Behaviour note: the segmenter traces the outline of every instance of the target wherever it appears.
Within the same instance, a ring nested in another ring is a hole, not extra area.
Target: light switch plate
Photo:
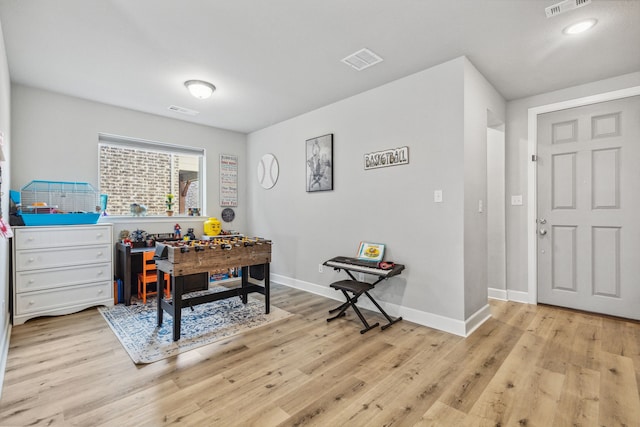
[[[434,202],[437,203],[441,203],[443,200],[442,190],[435,190],[434,193]]]

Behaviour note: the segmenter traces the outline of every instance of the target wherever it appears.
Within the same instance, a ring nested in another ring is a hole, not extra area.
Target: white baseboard
[[[402,316],[405,320],[435,329],[465,337],[469,335],[490,317],[490,310],[488,305],[482,308],[468,319],[464,321],[454,319],[423,311],[382,301],[378,301],[381,307],[392,317]],[[328,286],[320,285],[276,274],[271,274],[270,279],[272,282],[308,292],[338,301],[344,301],[343,295]],[[357,306],[373,311],[380,312],[368,299],[360,299]]]
[[[507,291],[508,296],[508,300],[511,301],[522,303],[530,304],[531,303],[528,292],[511,290]]]
[[[488,297],[492,299],[502,300],[504,301],[508,300],[507,290],[488,287]]]
[[[11,330],[11,325],[9,322],[9,316],[7,312],[5,325],[3,325],[0,335],[0,399],[2,395],[4,377],[8,355],[9,346]]]
[[[529,296],[529,292],[510,290],[492,288],[488,288],[488,297],[494,299],[506,301],[512,301],[514,302],[530,304]]]
[[[465,322],[465,337],[469,336],[479,327],[486,321],[491,317],[490,306],[487,304],[481,308],[467,319]]]
[[[309,282],[303,281],[272,273],[269,278],[271,282],[287,286],[293,288],[305,291],[339,301],[344,301],[342,294],[327,286],[319,285]]]

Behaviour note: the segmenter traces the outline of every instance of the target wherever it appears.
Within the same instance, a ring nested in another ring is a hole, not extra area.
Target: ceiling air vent
[[[545,8],[545,12],[548,19],[549,18],[574,9],[585,6],[591,3],[592,0],[566,0],[551,6]]]
[[[172,105],[168,107],[169,110],[183,114],[189,115],[192,116],[198,115],[199,113],[198,111],[192,110],[186,108],[173,105]]]
[[[376,64],[383,61],[383,59],[369,49],[364,48],[342,59],[341,62],[346,64],[359,71],[363,70]]]

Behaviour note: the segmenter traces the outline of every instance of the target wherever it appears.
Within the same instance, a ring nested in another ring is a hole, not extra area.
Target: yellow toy
[[[204,231],[205,235],[210,236],[216,236],[220,234],[221,230],[221,225],[220,221],[216,218],[210,217],[204,224]]]

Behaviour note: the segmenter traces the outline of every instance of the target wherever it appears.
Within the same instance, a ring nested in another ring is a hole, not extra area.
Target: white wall
[[[512,195],[523,195],[523,206],[513,206],[507,204],[506,228],[507,242],[507,286],[510,299],[528,301],[527,264],[528,260],[527,247],[527,206],[528,190],[527,169],[529,160],[527,151],[528,139],[528,109],[541,106],[640,85],[640,71],[616,77],[517,100],[510,101],[507,105],[506,140],[506,197],[508,201]]]
[[[505,247],[506,243],[505,228],[505,204],[506,200],[505,193],[505,134],[503,129],[487,128],[487,207],[488,229],[488,249],[487,253],[488,261],[487,281],[489,289],[489,297],[494,292],[494,297],[506,298],[506,258]]]
[[[487,191],[487,130],[488,110],[497,120],[504,121],[506,104],[504,99],[465,57],[464,67],[464,200],[464,318],[467,319],[484,308],[487,316],[488,282],[487,256],[488,248]]]
[[[363,240],[387,244],[386,258],[408,266],[402,275],[391,279],[374,291],[388,311],[421,323],[464,334],[465,311],[464,300],[464,263],[465,73],[471,73],[469,85],[477,89],[486,101],[486,87],[468,66],[466,58],[459,58],[248,135],[248,161],[249,222],[252,233],[274,239],[272,270],[277,281],[336,298],[340,295],[328,287],[331,282],[345,278],[344,273],[336,273],[325,268],[323,273],[318,273],[318,264],[336,255],[354,256],[359,242]],[[334,191],[307,193],[305,189],[305,140],[329,133],[334,133]],[[409,145],[410,164],[365,171],[362,166],[364,153]],[[280,165],[280,178],[274,188],[266,191],[256,184],[256,164],[264,153],[274,153]],[[481,133],[486,141],[486,110],[489,105],[483,105]],[[433,203],[434,190],[443,190],[443,203]],[[481,285],[486,305],[486,279]]]
[[[235,221],[223,227],[244,231],[246,227],[246,202],[245,179],[246,135],[238,133],[166,118],[94,102],[20,85],[12,85],[13,152],[12,185],[17,191],[33,179],[88,182],[98,188],[98,133],[105,133],[173,144],[204,148],[206,152],[206,215],[220,218],[219,195],[219,154],[237,154],[239,158],[238,184],[239,198]],[[187,225],[195,223],[196,233],[202,233],[203,216],[200,220],[180,218],[160,220],[151,219],[129,220],[115,230],[125,227],[129,229],[141,228],[149,232],[172,232],[174,223],[179,222],[185,233]],[[106,218],[110,222],[116,219]]]
[[[0,25],[0,131],[4,133],[3,153],[7,160],[1,163],[2,169],[2,186],[1,190],[4,194],[2,198],[2,209],[4,222],[9,224],[9,189],[11,185],[10,176],[11,141],[10,89],[10,81],[5,47],[1,24]],[[9,299],[9,241],[0,237],[0,354],[0,396],[1,394],[9,342],[10,329],[8,305]]]

